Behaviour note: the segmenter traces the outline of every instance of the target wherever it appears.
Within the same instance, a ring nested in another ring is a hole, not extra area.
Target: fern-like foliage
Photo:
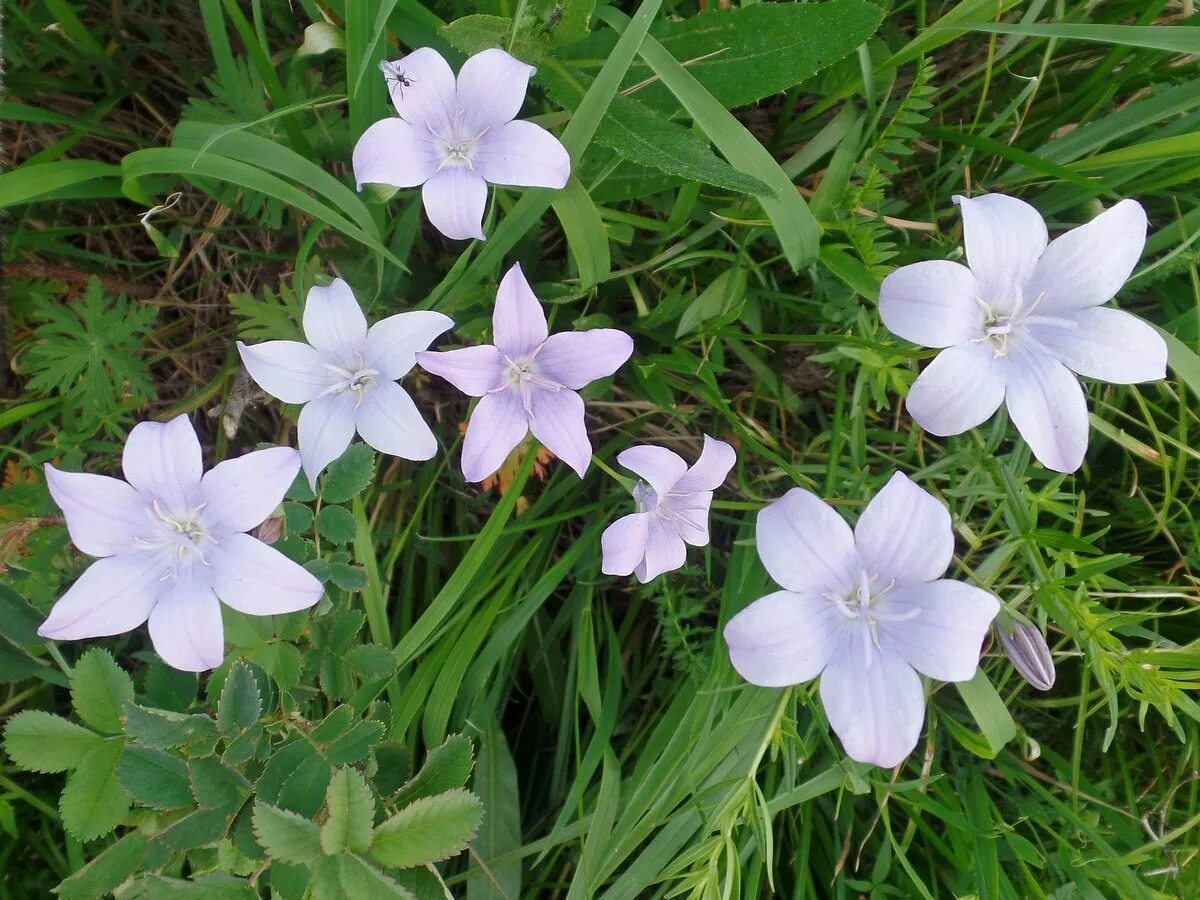
[[[235,293],[230,295],[231,310],[239,320],[238,331],[239,336],[249,341],[260,341],[280,339],[300,340],[304,339],[298,324],[302,319],[303,305],[290,284],[280,283],[278,293],[264,287],[261,298],[248,293]]]

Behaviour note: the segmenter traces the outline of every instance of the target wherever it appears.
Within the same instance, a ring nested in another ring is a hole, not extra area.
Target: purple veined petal
[[[924,695],[919,676],[903,659],[892,653],[873,653],[871,666],[865,668],[856,653],[844,652],[832,657],[821,676],[820,695],[829,723],[852,759],[886,768],[896,767],[915,749],[924,717]]]
[[[198,438],[186,415],[180,415],[166,423],[141,422],[131,430],[123,452],[122,467],[127,481],[148,501],[156,500],[175,513],[188,514],[201,502],[199,487],[203,470],[202,453]]]
[[[621,517],[606,528],[601,537],[602,551],[602,573],[609,575],[628,576],[642,563],[645,557],[650,515],[646,513],[634,513]]]
[[[388,88],[391,99],[401,118],[418,127],[427,127],[432,131],[445,133],[455,117],[458,107],[456,80],[453,72],[446,60],[435,50],[425,46],[388,65],[397,76],[403,75],[403,82],[396,78],[388,78]]]
[[[289,447],[272,447],[250,452],[238,458],[224,460],[204,475],[200,484],[204,500],[203,521],[210,533],[219,534],[248,531],[267,519],[282,502],[301,466],[300,453]]]
[[[644,559],[635,569],[635,574],[641,583],[647,583],[662,574],[682,567],[686,561],[686,545],[680,536],[658,517],[652,515],[648,522],[646,546]]]
[[[640,445],[623,450],[617,457],[618,464],[640,476],[653,490],[660,500],[673,490],[677,481],[683,476],[687,469],[686,463],[679,455],[664,447],[648,445]]]
[[[897,585],[880,602],[881,620],[877,623],[880,645],[884,652],[894,652],[920,673],[942,681],[959,682],[971,679],[977,670],[982,646],[988,630],[999,609],[999,603],[992,594],[969,584],[944,579],[922,584],[913,583]]]
[[[576,392],[568,390],[553,390],[534,388],[531,392],[531,413],[528,419],[529,429],[541,444],[566,463],[582,478],[590,464],[592,449],[585,425],[585,409],[583,400]]]
[[[407,392],[393,381],[379,381],[370,387],[356,413],[356,429],[365,442],[380,452],[410,460],[427,460],[437,453],[437,440]]]
[[[983,341],[958,345],[943,350],[920,374],[910,389],[905,402],[909,413],[922,428],[934,435],[945,436],[959,434],[982,423],[993,415],[1004,398],[1004,372],[1008,362],[997,358],[990,344]]]
[[[696,491],[677,496],[670,496],[666,502],[667,507],[673,516],[673,524],[677,532],[684,541],[693,546],[703,547],[709,543],[708,519],[713,495],[713,491]]]
[[[315,490],[318,476],[331,462],[341,456],[353,438],[355,430],[355,396],[351,391],[318,397],[303,407],[298,420],[298,443],[304,469],[311,487]]]
[[[216,668],[224,660],[224,634],[220,604],[208,581],[192,576],[168,582],[161,599],[149,615],[149,633],[156,652],[168,665],[183,671],[200,672]]]
[[[473,135],[485,129],[494,129],[512,120],[518,114],[526,96],[528,81],[537,69],[522,62],[503,50],[492,48],[475,54],[468,58],[460,70],[457,80],[457,103],[462,112],[464,131]]]
[[[853,534],[849,525],[835,510],[808,490],[794,488],[757,513],[756,534],[758,555],[772,578],[787,590],[813,596],[829,593],[841,597],[848,596],[856,583],[859,567]]]
[[[747,682],[764,687],[783,687],[804,683],[820,675],[833,656],[842,649],[847,640],[847,621],[831,601],[814,595],[780,591],[758,599],[730,619],[723,630],[733,667]]]
[[[1066,473],[1075,472],[1081,465],[1087,448],[1089,423],[1086,399],[1078,380],[1062,363],[1035,347],[1010,342],[1010,358],[1006,373],[1005,399],[1011,419],[1037,459],[1049,469]]]
[[[595,380],[611,375],[628,360],[634,349],[632,337],[617,329],[595,329],[581,332],[562,332],[546,337],[534,361],[536,371],[573,390],[578,390]]]
[[[942,260],[930,260],[900,267],[883,279],[879,294],[879,314],[885,326],[899,336],[922,346],[940,348],[967,342],[984,334],[984,311],[978,299],[979,295],[975,277],[970,269],[958,263]]]
[[[471,414],[463,444],[461,465],[465,479],[469,482],[480,482],[497,471],[509,455],[528,434],[528,423],[517,392],[513,388],[487,394],[480,399]]]
[[[152,512],[146,500],[127,482],[107,476],[62,471],[47,463],[44,468],[49,493],[64,514],[71,540],[81,552],[97,557],[108,557],[134,548],[136,540],[152,528]]]
[[[416,354],[417,362],[427,371],[447,380],[468,396],[481,397],[501,387],[504,383],[507,365],[497,348],[491,345],[482,345],[447,351],[421,351]]]
[[[560,189],[567,185],[571,170],[570,156],[558,138],[542,127],[527,121],[511,121],[494,128],[481,138],[473,160],[476,170],[487,182],[500,185]]]
[[[256,616],[283,614],[309,608],[318,602],[323,592],[321,582],[300,565],[259,540],[244,534],[234,534],[224,539],[208,553],[213,589],[220,600],[237,611]]]
[[[237,347],[245,368],[255,383],[270,395],[286,403],[304,404],[323,392],[335,379],[325,365],[325,360],[315,348],[303,342],[278,340],[252,345],[237,341]]]
[[[1000,194],[988,194],[975,198],[953,197],[962,212],[967,261],[977,284],[978,296],[996,313],[1011,313],[1014,309],[1018,295],[1028,282],[1041,255],[1047,246],[1048,234],[1044,221],[1035,208],[1019,199]]]
[[[367,367],[376,369],[384,380],[396,381],[408,373],[416,363],[416,353],[427,349],[435,338],[452,328],[454,323],[450,317],[438,312],[421,310],[401,313],[383,319],[369,328],[364,347],[364,360]]]
[[[941,578],[952,561],[954,542],[951,518],[945,506],[902,473],[898,471],[868,504],[855,527],[855,540],[860,560],[867,573],[877,578],[877,589],[893,580],[926,582]]]
[[[1073,328],[1050,323],[1029,325],[1032,334],[1040,343],[1047,347],[1070,369],[1080,375],[1116,384],[1131,384],[1163,379],[1166,375],[1167,347],[1161,335],[1150,325],[1135,315],[1116,309],[1104,307],[1092,307],[1071,312],[1066,320],[1077,325]]]
[[[422,184],[435,174],[443,156],[428,129],[423,126],[415,126],[399,118],[388,118],[376,122],[365,131],[353,147],[352,164],[357,189],[361,190],[364,184],[384,184],[399,188],[411,188]]]
[[[357,361],[365,342],[367,331],[366,318],[349,285],[342,278],[336,278],[328,287],[314,286],[309,289],[303,313],[303,329],[308,342],[331,362],[347,367],[357,368]]]
[[[93,563],[56,603],[38,630],[40,636],[56,640],[74,640],[115,635],[132,630],[145,622],[162,594],[164,586],[163,575],[169,571],[162,557],[143,551],[134,551],[101,559]]]
[[[1130,275],[1144,248],[1147,228],[1145,209],[1136,201],[1127,198],[1083,225],[1065,233],[1051,242],[1039,261],[1026,288],[1026,302],[1031,303],[1041,296],[1037,311],[1043,314],[1058,313],[1100,305],[1115,296]]]
[[[493,316],[493,333],[495,344],[500,353],[512,360],[521,360],[527,358],[548,340],[547,320],[541,306],[529,285],[518,262],[510,268],[499,284]]]
[[[429,220],[445,237],[456,240],[484,239],[482,223],[487,201],[487,184],[481,177],[462,165],[448,165],[425,182],[422,191],[423,205]]]
[[[731,445],[723,441],[705,435],[702,452],[698,460],[679,480],[673,488],[676,492],[686,493],[700,491],[714,491],[722,486],[736,462],[736,453]]]

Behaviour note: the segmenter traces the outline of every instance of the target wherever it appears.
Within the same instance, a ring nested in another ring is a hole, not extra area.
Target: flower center
[[[1036,315],[1035,310],[1045,297],[1043,292],[1026,309],[1022,291],[1018,286],[1012,312],[1006,314],[997,312],[982,298],[975,298],[984,314],[984,334],[971,342],[989,342],[997,359],[1009,356],[1011,342],[1016,339],[1030,343],[1049,353],[1054,354],[1030,334],[1029,325],[1041,325],[1071,329],[1078,328],[1078,322],[1060,317]]]
[[[876,650],[880,649],[878,626],[880,622],[896,622],[909,620],[919,615],[921,610],[914,608],[903,610],[889,609],[886,600],[895,585],[894,578],[881,588],[877,585],[878,577],[860,570],[857,582],[848,595],[844,596],[828,593],[822,595],[835,604],[838,610],[844,617],[852,622],[859,635],[864,657],[869,669],[873,656],[872,647]]]
[[[563,389],[563,385],[540,373],[535,368],[535,358],[542,347],[538,346],[528,357],[516,360],[504,355],[506,365],[504,383],[492,392],[514,388],[518,391],[526,415],[532,416],[532,394],[535,389],[546,390],[557,392]]]
[[[178,577],[182,568],[196,561],[205,566],[210,565],[204,555],[206,544],[216,545],[217,541],[209,533],[202,520],[201,513],[207,504],[203,502],[183,515],[165,509],[156,498],[152,503],[153,518],[158,527],[158,534],[150,538],[141,537],[134,539],[137,545],[147,550],[166,551],[170,554],[170,567],[163,577],[163,581]]]
[[[440,132],[429,126],[442,151],[442,158],[438,166],[438,171],[448,166],[464,166],[470,170],[474,169],[474,159],[479,143],[488,130],[486,127],[474,134],[468,132],[464,123],[465,112],[460,109],[444,131]]]
[[[379,370],[367,367],[361,354],[357,354],[353,366],[342,366],[334,364],[326,363],[325,368],[334,376],[334,382],[325,390],[325,394],[339,394],[351,391],[355,396],[355,408],[360,407],[368,390],[376,381],[379,374]]]

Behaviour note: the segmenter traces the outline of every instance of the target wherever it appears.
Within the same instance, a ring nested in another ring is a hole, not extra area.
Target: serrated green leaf
[[[237,878],[225,872],[208,872],[188,880],[168,877],[156,874],[143,875],[132,884],[128,892],[123,893],[122,900],[257,900],[258,895],[244,879]]]
[[[19,713],[9,720],[5,729],[5,749],[19,767],[28,771],[46,773],[62,772],[75,767],[88,752],[102,743],[103,738],[91,731],[61,717],[39,710],[27,710]]]
[[[105,896],[134,873],[145,855],[148,843],[148,837],[141,831],[131,831],[62,882],[54,890],[61,900],[92,900]]]
[[[471,741],[462,734],[449,736],[444,743],[428,752],[424,763],[416,775],[401,787],[395,798],[396,805],[402,805],[417,799],[443,793],[451,789],[464,786],[469,778],[473,763],[473,747]]]
[[[177,809],[193,805],[193,799],[187,764],[179,758],[158,749],[130,745],[125,747],[117,764],[117,776],[127,793],[136,801],[151,808],[163,810]]]
[[[208,755],[217,738],[216,723],[208,716],[200,714],[184,714],[166,710],[143,707],[133,703],[127,703],[124,708],[125,733],[132,740],[142,745],[159,749],[201,746],[202,751],[199,755]]]
[[[356,853],[365,853],[370,845],[375,809],[375,800],[365,780],[353,769],[346,767],[340,769],[334,774],[326,794],[328,817],[321,829],[320,842],[325,854],[333,855],[347,850]]]
[[[328,762],[338,765],[359,761],[365,758],[373,747],[381,741],[384,730],[383,723],[372,721],[363,721],[357,723],[347,732],[337,738],[324,749]]]
[[[461,788],[415,801],[375,829],[371,846],[371,854],[385,865],[397,868],[406,868],[445,860],[462,851],[474,836],[482,818],[482,804],[476,796]]]
[[[221,732],[228,736],[244,731],[257,723],[262,711],[262,701],[254,675],[249,666],[239,660],[231,667],[217,705],[217,725]]]
[[[350,542],[354,538],[356,531],[356,524],[353,516],[349,510],[342,506],[334,505],[327,505],[322,508],[316,519],[317,529],[321,536],[335,544],[342,545]]]
[[[116,767],[123,748],[123,741],[111,737],[85,753],[67,779],[60,801],[63,824],[72,835],[83,841],[92,840],[109,833],[123,821],[130,807],[130,798],[117,778]]]
[[[351,445],[341,457],[331,463],[321,482],[320,493],[323,501],[336,504],[345,502],[365,489],[374,477],[375,461],[374,451],[366,444],[358,443]]]
[[[388,875],[378,870],[361,858],[352,854],[340,854],[320,858],[314,867],[312,886],[312,900],[343,900],[347,898],[378,898],[382,900],[415,900],[415,896]]]
[[[203,807],[219,809],[238,808],[252,790],[253,785],[241,772],[223,764],[213,757],[206,757],[192,760],[188,763],[189,777],[193,793],[198,804]]]
[[[124,704],[134,698],[134,687],[131,677],[119,667],[110,653],[102,648],[92,648],[83,655],[76,664],[71,677],[71,690],[72,702],[77,715],[88,725],[105,734],[118,734],[122,732],[121,714]]]
[[[295,864],[310,865],[322,854],[322,829],[314,822],[293,812],[259,801],[254,804],[253,827],[256,838],[272,858]]]

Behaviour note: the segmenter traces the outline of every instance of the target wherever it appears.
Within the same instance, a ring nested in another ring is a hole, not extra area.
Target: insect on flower
[[[398,89],[402,101],[404,96],[403,88],[410,87],[416,83],[401,67],[399,61],[393,61],[381,60],[380,69],[389,87],[389,94],[393,85]]]

